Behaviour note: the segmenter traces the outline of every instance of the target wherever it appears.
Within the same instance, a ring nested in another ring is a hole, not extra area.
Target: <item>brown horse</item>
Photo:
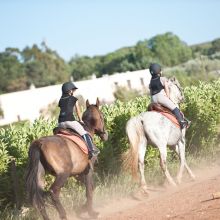
[[[46,172],[56,177],[55,180],[51,186],[49,192],[53,204],[57,210],[61,219],[66,220],[66,213],[59,199],[59,196],[61,188],[70,176],[79,176],[81,180],[85,183],[87,200],[84,206],[83,206],[90,216],[95,217],[99,214],[93,210],[93,187],[92,171],[87,154],[83,153],[77,145],[67,138],[54,135],[50,136],[46,136],[32,142],[29,151],[29,161],[27,169],[26,182],[26,191],[28,195],[28,198],[31,203],[42,215],[44,220],[49,220],[45,207],[45,199],[48,194],[44,192],[44,184],[43,177]],[[86,104],[86,110],[83,114],[82,119],[85,125],[85,129],[89,132],[92,137],[96,134],[104,141],[108,140],[108,135],[105,129],[103,116],[99,108],[99,101],[97,98],[96,105],[90,105],[87,99]]]

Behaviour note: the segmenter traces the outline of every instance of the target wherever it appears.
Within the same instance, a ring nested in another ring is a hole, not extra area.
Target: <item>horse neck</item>
[[[93,137],[95,133],[95,129],[91,122],[91,118],[89,114],[89,109],[85,109],[87,110],[83,113],[83,115],[84,129],[88,132],[89,132],[92,137]]]
[[[174,89],[172,89],[173,85],[171,86],[170,87],[170,99],[177,105],[179,105],[180,101],[178,97],[178,93],[177,95]],[[172,81],[171,83],[175,85]]]
[[[173,103],[177,105],[179,105],[179,101],[178,100],[176,97],[175,93],[170,92],[170,98]]]
[[[95,131],[93,127],[89,125],[86,121],[82,121],[84,122],[84,129],[93,137],[95,133]]]

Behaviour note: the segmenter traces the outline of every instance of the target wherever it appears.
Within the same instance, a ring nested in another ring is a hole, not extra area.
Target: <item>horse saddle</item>
[[[53,134],[58,136],[66,138],[72,141],[78,145],[76,146],[80,146],[79,147],[84,153],[88,154],[88,149],[87,145],[85,141],[75,130],[71,129],[67,129],[59,127],[55,127],[53,130]]]
[[[174,114],[173,114],[171,110],[159,104],[155,103],[150,103],[148,106],[147,110],[150,111],[155,111],[160,113],[166,117],[172,122],[179,128],[180,128],[180,125]]]

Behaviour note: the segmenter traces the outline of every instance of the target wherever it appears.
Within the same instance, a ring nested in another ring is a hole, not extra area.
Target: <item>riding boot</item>
[[[89,134],[86,134],[82,136],[85,141],[86,141],[88,149],[89,155],[90,160],[93,156],[98,156],[99,152],[100,153],[99,149],[95,147]]]
[[[177,107],[171,112],[174,114],[178,121],[180,125],[180,126],[182,130],[185,126],[186,128],[188,124],[186,120],[184,120],[183,116],[178,108]]]

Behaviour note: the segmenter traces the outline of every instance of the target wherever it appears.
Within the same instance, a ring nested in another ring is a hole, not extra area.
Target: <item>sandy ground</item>
[[[149,196],[148,198],[141,196],[137,193],[135,193],[127,198],[116,200],[107,201],[95,209],[100,212],[98,219],[104,220],[108,220],[112,219],[117,220],[123,220],[127,219],[132,220],[136,219],[155,220],[171,219],[200,220],[220,220],[220,199],[212,199],[212,193],[216,192],[220,192],[220,165],[195,172],[197,177],[195,181],[191,181],[187,178],[181,185],[176,188],[162,188],[149,191]],[[90,218],[83,216],[77,218],[72,216],[69,220],[76,219],[90,219]]]

